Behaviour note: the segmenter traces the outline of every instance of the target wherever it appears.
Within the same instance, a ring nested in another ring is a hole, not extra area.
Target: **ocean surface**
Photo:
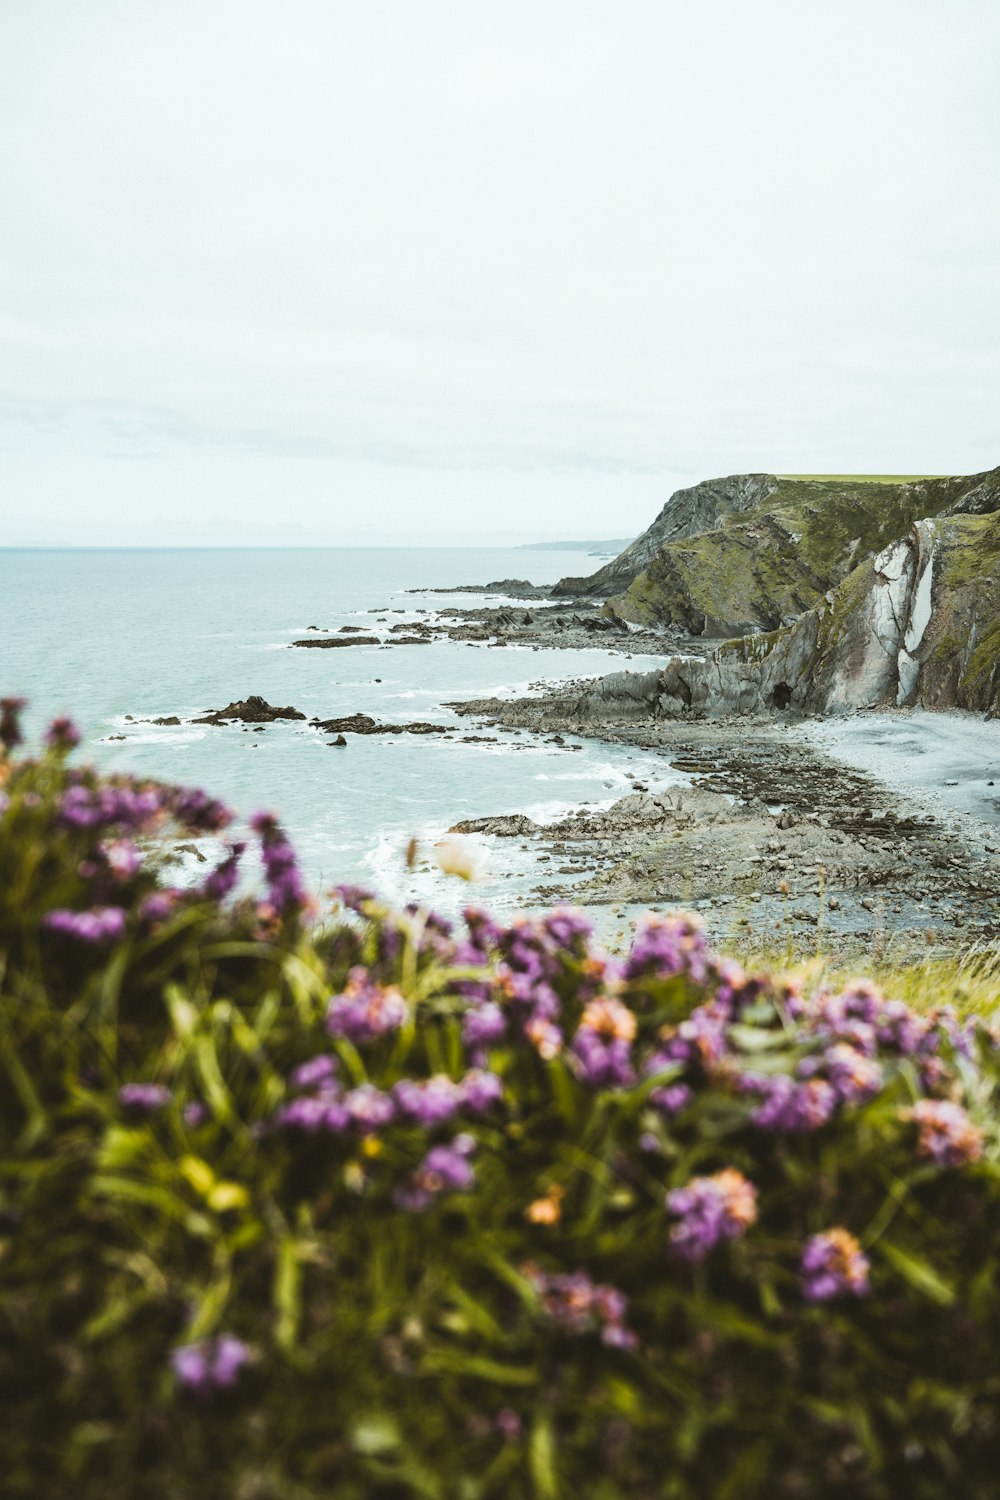
[[[411,589],[520,578],[542,583],[601,564],[581,553],[511,549],[382,549],[285,550],[0,550],[0,692],[29,698],[28,732],[37,736],[52,716],[68,712],[84,731],[82,755],[104,768],[205,787],[246,817],[262,807],[278,813],[292,836],[314,890],[345,880],[367,884],[391,900],[419,899],[454,911],[471,893],[432,865],[433,844],[455,821],[517,810],[545,823],[582,804],[609,804],[629,789],[628,771],[655,789],[685,779],[658,756],[582,741],[576,753],[546,745],[526,733],[497,731],[499,744],[470,744],[428,736],[350,736],[347,749],[329,748],[327,737],[300,721],[269,725],[263,733],[245,732],[241,725],[158,727],[137,720],[170,715],[192,716],[253,694],[322,718],[361,712],[389,721],[429,720],[468,734],[477,728],[444,707],[445,702],[494,694],[523,695],[537,683],[630,668],[644,671],[656,659],[601,650],[537,650],[440,641],[415,647],[358,647],[329,651],[288,649],[311,626],[360,625],[382,635],[394,624],[484,602],[474,595],[409,595]],[[489,840],[491,872],[475,889],[475,898],[505,911],[524,905],[547,871],[514,840]],[[403,854],[412,836],[420,841],[421,861],[410,871]]]

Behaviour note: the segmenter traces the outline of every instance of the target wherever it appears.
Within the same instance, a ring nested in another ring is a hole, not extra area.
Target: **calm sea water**
[[[361,711],[388,721],[430,720],[472,729],[443,706],[447,701],[498,693],[521,694],[535,682],[651,665],[647,656],[629,662],[612,652],[509,649],[445,642],[413,647],[362,647],[325,652],[287,649],[310,626],[373,625],[376,631],[426,612],[482,602],[469,596],[409,596],[408,589],[517,577],[543,583],[583,569],[581,553],[458,548],[426,549],[0,551],[0,691],[30,698],[29,730],[37,734],[55,713],[70,713],[85,731],[83,753],[103,767],[204,786],[246,816],[261,807],[277,811],[292,834],[313,885],[343,880],[371,883],[392,900],[417,898],[453,908],[465,895],[458,883],[430,870],[407,871],[402,853],[412,835],[426,848],[459,819],[520,810],[544,822],[582,803],[608,803],[627,790],[630,769],[657,787],[679,779],[660,758],[591,743],[575,754],[540,744],[528,735],[505,734],[498,745],[474,745],[427,736],[351,737],[347,749],[328,749],[325,737],[300,722],[273,725],[257,735],[239,727],[156,727],[134,721],[144,716],[191,715],[252,694],[326,718]],[[505,909],[520,904],[546,870],[508,841],[494,840],[490,875],[476,896]]]

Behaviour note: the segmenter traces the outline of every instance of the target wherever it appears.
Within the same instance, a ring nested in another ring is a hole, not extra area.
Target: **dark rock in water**
[[[124,741],[127,737],[121,733],[116,735],[111,735],[106,737],[110,741]]]
[[[441,725],[419,721],[402,724],[396,724],[380,722],[368,715],[360,713],[352,715],[324,721],[315,720],[311,721],[314,726],[327,734],[338,735],[349,733],[360,735],[395,734],[432,734],[441,732]]]
[[[502,837],[530,836],[540,830],[538,825],[524,814],[509,814],[462,821],[450,828],[448,833],[471,834],[491,834]]]
[[[175,715],[159,717],[150,721],[153,725],[160,726],[176,726],[180,725],[181,721],[179,717]]]
[[[206,863],[206,856],[194,843],[180,843],[175,846],[175,853],[180,854],[189,854],[194,856],[199,863]]]
[[[362,627],[353,625],[344,625],[339,628],[340,633],[352,633],[356,634],[360,633],[364,633]]]
[[[208,711],[205,716],[191,721],[200,724],[205,723],[219,725],[233,721],[255,724],[264,724],[283,719],[305,720],[306,715],[293,707],[276,707],[269,704],[261,696],[253,695],[244,700],[233,701],[224,709]]]
[[[368,645],[382,645],[380,638],[368,635],[354,635],[349,639],[343,639],[330,635],[322,639],[298,640],[292,643],[293,647],[328,649]]]
[[[334,740],[328,742],[328,745],[332,747],[345,747],[347,744],[347,740],[343,734],[338,734]]]
[[[485,584],[468,584],[446,587],[411,589],[406,592],[423,594],[430,593],[505,594],[512,597],[530,600],[547,598],[551,592],[551,587],[543,585],[533,585],[527,580],[506,579],[493,581]]]

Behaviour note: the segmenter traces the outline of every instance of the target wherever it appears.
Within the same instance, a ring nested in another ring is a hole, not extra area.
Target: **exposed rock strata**
[[[878,707],[959,708],[995,714],[1000,704],[1000,516],[971,513],[917,521],[906,535],[864,562],[835,590],[793,624],[774,632],[725,643],[707,655],[673,654],[660,671],[644,674],[614,674],[581,693],[578,709],[581,722],[619,717],[713,717],[778,710],[833,714]]]

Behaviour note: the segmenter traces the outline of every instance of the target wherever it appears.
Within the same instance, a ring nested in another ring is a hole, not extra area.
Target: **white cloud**
[[[817,0],[624,1],[426,0],[291,0],[285,4],[136,0],[39,0],[0,11],[0,202],[0,443],[6,474],[0,540],[77,541],[59,496],[86,494],[88,536],[113,542],[124,526],[158,541],[167,514],[173,535],[198,540],[214,493],[243,495],[243,520],[263,541],[283,527],[316,538],[331,525],[327,496],[362,484],[368,509],[337,516],[338,536],[395,539],[418,497],[435,534],[622,531],[644,524],[675,481],[743,468],[968,471],[997,462],[1000,204],[994,146],[1000,122],[993,72],[1000,13],[990,0]],[[475,488],[504,496],[502,519],[468,503]]]

